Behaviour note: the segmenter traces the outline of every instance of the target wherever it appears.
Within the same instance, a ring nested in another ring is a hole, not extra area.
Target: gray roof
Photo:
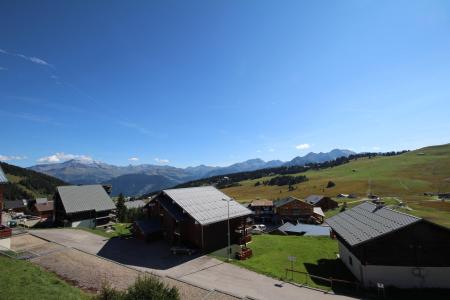
[[[206,225],[222,221],[228,219],[228,211],[227,213],[228,202],[222,199],[229,200],[229,208],[230,218],[234,218],[253,214],[250,210],[232,199],[214,187],[210,186],[205,187],[198,187],[162,190],[162,191],[180,206],[180,207],[202,225]]]
[[[26,200],[8,200],[3,202],[4,206],[3,207],[4,210],[13,209],[25,208],[27,205]]]
[[[7,178],[2,169],[0,165],[0,184],[6,183],[8,182]]]
[[[303,201],[303,200],[290,196],[290,197],[278,200],[274,202],[274,206],[277,208],[289,203],[293,201]]]
[[[384,207],[378,207],[374,204],[369,202],[364,202],[364,203],[340,213],[331,218],[326,221],[338,235],[342,237],[350,246],[355,246],[373,239],[400,229],[404,227],[422,220],[423,219]]]
[[[37,198],[36,200],[36,204],[46,204],[48,201],[48,199],[46,198]]]
[[[145,206],[147,204],[142,200],[136,200],[132,201],[129,201],[125,202],[125,207],[126,205],[127,209],[140,208]]]
[[[85,185],[83,186],[61,186],[57,188],[59,194],[61,198],[66,213],[73,213],[92,210],[99,211],[104,211],[116,209],[115,205],[104,189],[101,185]]]
[[[307,202],[311,204],[315,204],[321,200],[321,199],[325,197],[322,195],[312,195],[308,196],[305,200]]]
[[[316,225],[302,224],[298,224],[287,228],[283,230],[289,233],[303,233],[303,235],[308,236],[326,236],[330,234],[330,227],[326,226]]]

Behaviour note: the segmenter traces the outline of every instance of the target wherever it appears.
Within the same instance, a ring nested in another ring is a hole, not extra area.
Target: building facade
[[[382,207],[366,202],[330,218],[327,222],[331,227],[338,241],[340,258],[347,267],[364,287],[375,288],[380,283],[387,287],[391,286],[399,288],[450,288],[450,236],[450,230],[420,218]]]

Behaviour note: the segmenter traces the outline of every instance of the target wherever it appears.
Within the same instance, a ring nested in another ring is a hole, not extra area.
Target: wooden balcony
[[[12,233],[12,229],[11,228],[0,225],[0,239],[5,238],[7,238],[11,237]]]
[[[240,237],[238,241],[239,241],[239,245],[243,245],[250,242],[252,238],[251,239],[251,235],[245,235],[247,236]]]

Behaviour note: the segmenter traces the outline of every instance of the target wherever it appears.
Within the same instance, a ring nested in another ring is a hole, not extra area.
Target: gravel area
[[[98,291],[106,283],[115,288],[120,289],[125,289],[135,281],[140,272],[120,265],[74,249],[66,248],[65,250],[55,252],[42,256],[31,259],[32,262],[37,264],[48,270],[52,271],[64,279],[85,290]]]
[[[49,244],[48,242],[44,240],[28,234],[20,234],[22,235],[12,236],[11,239],[11,249],[14,251],[20,251],[29,250],[35,247],[44,245]]]

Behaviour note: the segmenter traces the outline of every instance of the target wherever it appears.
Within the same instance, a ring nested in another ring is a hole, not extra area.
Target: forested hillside
[[[0,162],[2,168],[7,177],[9,182],[5,187],[5,199],[9,200],[22,199],[33,199],[37,197],[46,197],[54,194],[57,186],[66,185],[68,184],[59,179],[31,170],[8,164],[3,162]]]

